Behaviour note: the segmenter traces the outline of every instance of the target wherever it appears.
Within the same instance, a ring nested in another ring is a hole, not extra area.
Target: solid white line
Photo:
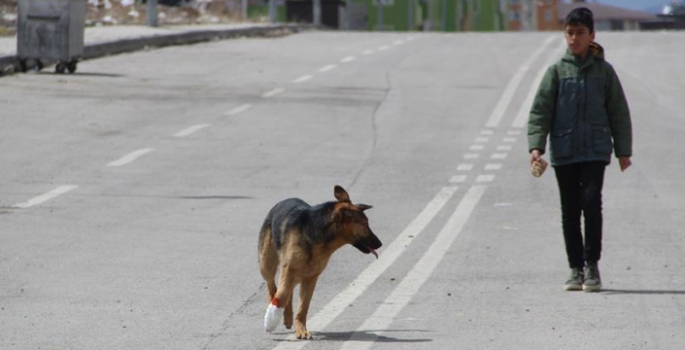
[[[546,62],[538,72],[531,86],[526,98],[520,108],[512,124],[512,128],[523,128],[527,123],[530,111],[532,105],[539,86],[549,66],[559,59],[559,52],[567,43],[563,42],[558,50],[551,50],[552,54],[548,58]]]
[[[318,71],[322,73],[327,72],[336,68],[338,66],[336,65],[333,64],[322,67]]]
[[[347,63],[351,62],[357,58],[354,56],[348,56],[342,59],[341,60],[342,63]]]
[[[348,350],[353,349],[357,350],[370,348],[374,344],[380,333],[389,328],[399,313],[405,308],[436,269],[463,229],[481,198],[487,186],[473,186],[468,191],[442,230],[428,249],[386,300],[376,310],[352,335],[349,341],[345,342],[342,349]]]
[[[286,90],[282,88],[276,88],[272,90],[267,92],[262,95],[263,98],[268,98],[273,97],[284,92]]]
[[[107,166],[113,167],[117,167],[125,165],[150,152],[154,150],[151,148],[145,148],[130,153],[115,161],[108,163]]]
[[[181,131],[180,131],[173,135],[175,137],[184,137],[192,134],[200,130],[209,126],[211,125],[209,124],[199,124],[190,127]]]
[[[293,83],[301,83],[309,80],[313,78],[313,76],[311,75],[305,75],[303,76],[298,78],[293,81]]]
[[[250,104],[246,104],[239,106],[227,112],[226,111],[226,115],[231,116],[233,116],[241,113],[246,111],[252,107],[252,105]]]
[[[523,78],[530,68],[530,67],[537,57],[541,55],[546,50],[548,45],[552,43],[556,38],[556,36],[550,36],[519,68],[507,85],[503,93],[495,107],[486,125],[488,127],[497,127],[504,115],[513,97],[516,90],[520,84]]]
[[[393,265],[402,253],[406,250],[450,199],[457,190],[456,186],[443,188],[426,206],[419,214],[397,237],[389,246],[381,251],[379,259],[371,264],[351,283],[328,303],[315,315],[308,320],[307,324],[318,328],[323,329],[344,311],[386,270]],[[303,341],[291,341],[296,338],[292,334],[285,339],[292,340],[281,342],[274,349],[282,350],[286,349],[293,350],[300,349],[311,342]]]
[[[64,194],[78,187],[79,186],[73,185],[63,185],[44,194],[33,198],[26,202],[21,203],[13,205],[12,208],[25,209],[45,202],[60,195]]]

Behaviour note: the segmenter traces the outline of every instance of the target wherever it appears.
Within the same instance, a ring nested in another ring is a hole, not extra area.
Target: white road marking
[[[130,153],[115,161],[108,163],[107,166],[112,167],[117,167],[125,165],[132,162],[138,158],[148,153],[153,151],[153,149],[151,148],[145,148]]]
[[[231,111],[226,112],[226,115],[231,116],[233,116],[241,113],[246,111],[251,108],[252,108],[252,105],[250,104],[246,104],[239,106],[230,110]]]
[[[552,54],[549,56],[547,61],[542,65],[531,86],[526,98],[521,106],[512,124],[512,128],[523,128],[527,124],[529,113],[539,86],[549,66],[559,59],[560,53],[567,43],[562,42],[559,50],[551,50]]]
[[[318,329],[323,329],[344,311],[383,273],[388,269],[422,232],[459,188],[455,186],[443,188],[426,206],[419,214],[399,235],[391,244],[380,253],[380,258],[359,274],[357,278],[338,294],[307,322],[310,326],[315,324]],[[297,350],[311,343],[306,341],[292,341],[296,338],[292,334],[285,339],[290,340],[279,343],[273,350]]]
[[[294,80],[293,83],[300,83],[305,82],[313,78],[313,75],[304,75]]]
[[[410,37],[406,40],[411,41],[415,40],[415,37],[411,36],[413,37]]]
[[[491,182],[495,179],[495,175],[487,174],[489,175],[479,175],[476,180],[477,183]]]
[[[342,63],[347,63],[351,62],[357,58],[354,56],[348,56],[342,59],[341,60]]]
[[[324,73],[334,69],[337,68],[337,65],[333,64],[329,65],[327,65],[319,69],[318,72]]]
[[[489,141],[489,137],[478,137],[477,139],[476,137],[476,142],[483,143],[487,143]]]
[[[392,44],[396,45],[400,45],[404,44],[404,41],[400,40],[396,41]]]
[[[451,183],[461,183],[465,181],[467,177],[466,175],[454,175],[456,176],[452,176],[449,181]]]
[[[73,185],[63,185],[46,193],[39,196],[33,198],[26,202],[16,204],[12,206],[12,208],[25,209],[45,202],[58,196],[66,193],[78,187],[79,186]]]
[[[556,36],[549,36],[545,42],[522,64],[506,86],[505,89],[495,107],[486,125],[488,127],[497,127],[504,115],[515,93],[523,78],[530,68],[533,62],[546,50],[548,45],[552,43],[556,38]]]
[[[459,171],[470,171],[475,166],[472,164],[460,164],[457,169]]]
[[[510,145],[499,145],[501,146],[497,146],[497,151],[510,151],[512,150],[512,146]]]
[[[180,131],[173,135],[175,137],[184,137],[192,134],[202,129],[210,126],[210,124],[199,124],[187,128],[187,129]]]
[[[366,50],[361,53],[364,55],[370,55],[374,53],[376,51],[372,50]]]
[[[483,186],[473,186],[468,191],[433,243],[385,301],[376,310],[343,345],[342,349],[348,350],[353,349],[357,350],[370,348],[374,344],[380,333],[389,328],[397,316],[409,303],[432,274],[452,246],[471,216],[487,187]]]
[[[492,153],[491,159],[506,159],[508,154],[506,153],[494,153],[493,155]]]
[[[464,154],[464,159],[477,159],[479,156],[479,154],[475,153]]]
[[[490,163],[486,165],[485,168],[486,171],[496,170],[500,170],[502,168],[502,164],[496,163]]]
[[[482,145],[473,145],[469,147],[469,150],[474,151],[479,151],[484,149],[484,146]]]
[[[263,98],[270,98],[282,93],[285,92],[285,89],[281,88],[276,88],[272,90],[267,92],[262,95]]]
[[[521,131],[519,130],[509,130],[507,133],[507,135],[513,135],[511,136],[520,135],[521,133]]]
[[[505,137],[504,139],[503,137],[503,142],[509,143],[513,143],[516,142],[517,139],[513,137]]]
[[[480,134],[483,135],[492,135],[494,134],[493,130],[483,129],[485,130],[481,130]]]
[[[391,47],[387,46],[384,45],[384,46],[379,47],[378,50],[381,51],[387,50]]]

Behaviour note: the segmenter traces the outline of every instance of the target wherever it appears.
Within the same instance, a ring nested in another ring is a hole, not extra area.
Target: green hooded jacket
[[[548,68],[539,87],[530,112],[528,127],[528,137],[529,151],[537,149],[545,153],[548,134],[550,142],[550,158],[553,166],[592,161],[602,161],[609,163],[613,149],[617,157],[632,156],[632,129],[629,108],[620,82],[612,66],[604,60],[604,50],[599,44],[591,43],[590,53],[582,64],[568,49],[562,59]]]

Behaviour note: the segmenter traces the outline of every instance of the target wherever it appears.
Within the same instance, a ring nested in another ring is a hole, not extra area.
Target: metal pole
[[[382,4],[383,0],[375,0],[377,1],[378,21],[378,31],[383,31],[384,24],[383,11],[383,6]]]
[[[321,0],[314,0],[313,3],[313,24],[317,26],[321,25],[322,24],[321,17]]]
[[[157,4],[157,0],[147,0],[147,18],[148,26],[153,27],[158,27],[158,21]]]
[[[245,21],[248,17],[248,0],[242,0],[241,8],[242,12],[242,16]]]
[[[346,0],[345,10],[345,21],[344,19],[345,26],[345,30],[350,30],[351,23],[350,18],[350,9],[352,5],[351,0]]]
[[[276,21],[276,0],[270,0],[269,3],[269,12],[270,22],[275,23]]]
[[[408,23],[407,30],[409,31],[413,31],[414,27],[413,25],[414,15],[414,0],[410,0],[406,3],[408,3]]]
[[[441,30],[444,32],[448,31],[447,30],[447,0],[443,0],[442,3],[442,9]]]

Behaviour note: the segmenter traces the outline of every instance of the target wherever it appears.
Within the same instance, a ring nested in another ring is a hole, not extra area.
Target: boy
[[[601,256],[602,240],[602,201],[601,197],[605,168],[609,164],[613,147],[622,172],[631,165],[632,145],[632,129],[629,109],[619,80],[612,66],[604,60],[603,48],[594,42],[595,37],[593,15],[589,8],[575,8],[565,19],[565,36],[568,48],[564,57],[548,69],[541,83],[531,109],[528,126],[528,139],[531,165],[540,160],[545,151],[548,134],[550,139],[550,160],[555,172],[560,194],[564,240],[571,274],[565,285],[565,290],[599,291],[602,287],[598,264]],[[581,229],[581,216],[585,217],[585,240]]]

